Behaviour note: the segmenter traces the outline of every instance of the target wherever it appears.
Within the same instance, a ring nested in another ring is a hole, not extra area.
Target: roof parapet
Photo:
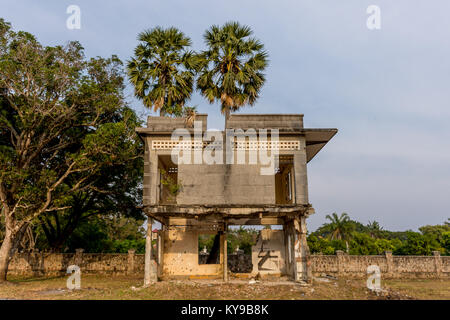
[[[147,119],[147,126],[146,131],[163,132],[171,132],[176,129],[183,128],[189,128],[186,122],[186,118],[183,117],[177,118],[165,116],[149,116]],[[207,130],[207,120],[208,114],[196,114],[195,121],[202,121],[202,130],[205,131]]]

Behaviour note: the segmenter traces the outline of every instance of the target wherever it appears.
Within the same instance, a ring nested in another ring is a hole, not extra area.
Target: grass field
[[[227,284],[214,280],[193,280],[165,281],[159,282],[147,288],[142,288],[142,278],[136,277],[114,277],[90,275],[83,275],[81,281],[81,289],[71,291],[66,288],[67,277],[41,278],[17,278],[11,277],[9,282],[0,285],[0,299],[157,299],[227,299],[284,299],[288,300],[297,299],[450,299],[450,280],[387,280],[382,282],[384,293],[377,295],[366,288],[364,280],[348,280],[344,279],[315,281],[313,285],[303,286],[285,281],[270,282],[266,281],[249,284],[248,280],[233,280]]]

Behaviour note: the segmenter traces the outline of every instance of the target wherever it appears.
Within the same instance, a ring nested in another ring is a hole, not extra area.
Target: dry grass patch
[[[450,299],[450,280],[388,280],[382,282],[382,287],[387,289],[387,293],[379,296],[369,291],[365,286],[365,280],[352,280],[340,279],[335,281],[323,282],[315,281],[312,286],[303,286],[285,281],[263,281],[250,285],[247,280],[235,280],[225,284],[218,280],[176,280],[159,282],[147,288],[142,288],[143,279],[139,277],[82,275],[81,284],[82,289],[70,291],[66,287],[67,277],[39,278],[11,278],[10,282],[0,285],[0,299],[87,299],[91,300],[102,299],[112,299],[116,300],[129,299],[174,300],[172,299],[204,300],[259,299],[263,300],[270,299],[300,300],[317,299],[434,299]]]

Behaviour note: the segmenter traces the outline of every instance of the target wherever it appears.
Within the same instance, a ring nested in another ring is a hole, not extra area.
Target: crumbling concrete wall
[[[251,273],[253,269],[252,261],[252,257],[250,254],[238,253],[232,253],[227,255],[227,260],[228,270],[232,273]],[[199,255],[199,264],[205,264],[209,256],[209,253]]]
[[[191,164],[178,164],[178,182],[183,186],[181,191],[177,196],[177,204],[182,205],[222,205],[226,204],[237,205],[256,205],[275,204],[275,176],[261,174],[261,169],[270,167],[268,163],[262,163],[258,151],[253,150],[256,154],[256,163],[250,163],[249,150],[234,150],[234,164],[207,164],[199,151],[201,163],[194,162],[195,150],[191,150]],[[299,143],[294,147],[280,148],[279,155],[292,155],[294,159],[294,203],[301,204],[308,204],[307,162],[306,145],[306,137],[298,131],[303,128],[303,115],[240,115],[232,116],[229,123],[230,128],[247,131],[250,127],[256,130],[261,129],[272,128],[280,130],[279,143]],[[153,143],[170,143],[171,139],[170,131],[176,128],[183,128],[185,124],[182,120],[163,117],[149,117],[148,124],[148,134],[145,138],[143,202],[145,206],[159,203],[159,183],[158,156],[170,156],[172,151],[164,147],[154,147]],[[238,160],[240,152],[245,154],[244,164],[240,164]],[[206,115],[202,115],[204,121],[202,130],[206,130]],[[262,140],[270,140],[270,130],[268,136]],[[253,141],[246,136],[246,141]],[[298,134],[293,134],[294,130]]]
[[[260,204],[275,204],[275,179],[273,175],[260,175],[260,165],[211,165],[203,164],[201,165],[179,165],[178,178],[182,185],[182,191],[177,197],[177,203],[182,205],[201,204],[206,204],[210,205],[219,204],[249,205]]]
[[[312,274],[311,271],[311,267],[310,254],[306,236],[307,235],[306,222],[306,216],[293,219],[287,222],[284,227],[287,252],[287,263],[286,274],[296,281],[311,281]]]
[[[435,252],[433,256],[393,256],[391,252],[387,252],[383,255],[364,256],[348,255],[339,250],[336,255],[332,256],[326,255],[310,255],[311,265],[314,276],[322,276],[326,274],[339,277],[362,278],[367,278],[367,267],[374,264],[380,268],[381,276],[383,278],[450,278],[450,256],[440,256],[439,252]]]
[[[303,128],[303,114],[231,114],[227,121],[227,128],[240,128],[244,130],[251,128],[275,128],[281,130],[299,130]]]
[[[382,278],[406,279],[411,278],[431,278],[450,279],[450,256],[440,256],[439,252],[432,256],[394,256],[388,252],[384,255],[372,256],[358,256],[348,255],[340,252],[336,255],[310,255],[313,276],[329,275],[348,278],[367,278],[367,266],[372,265],[379,265]],[[81,252],[64,254],[58,253],[16,253],[10,263],[8,275],[13,276],[24,276],[65,275],[68,265],[80,265],[82,274],[135,275],[143,276],[144,268],[144,254],[135,254],[133,250],[126,254],[87,254]],[[239,269],[249,265],[247,261],[241,260]],[[232,260],[234,255],[229,255],[227,259]],[[215,270],[219,276],[221,270]],[[210,275],[215,273],[204,273]]]
[[[286,264],[285,266],[286,250],[284,236],[284,230],[278,230],[264,229],[261,230],[256,244],[252,248],[252,261],[253,267],[252,274],[269,275],[280,275],[286,273]]]
[[[223,252],[222,242],[221,240],[220,255],[220,264],[199,264],[198,240],[199,234],[206,234],[211,232],[196,230],[190,230],[186,228],[172,228],[162,232],[164,239],[163,267],[162,276],[219,276],[222,274]]]
[[[76,265],[80,267],[82,273],[86,274],[111,274],[115,275],[132,274],[143,274],[144,266],[144,254],[135,254],[135,250],[130,250],[129,254],[111,254],[83,253],[81,250],[76,253],[16,253],[10,263],[8,275],[32,276],[53,275],[62,275],[66,274],[68,266],[72,265]]]

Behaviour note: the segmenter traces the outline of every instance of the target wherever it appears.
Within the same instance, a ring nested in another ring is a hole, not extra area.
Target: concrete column
[[[159,277],[162,273],[163,259],[163,246],[164,240],[162,230],[160,230],[157,235],[157,239],[156,258],[157,270],[157,274]]]
[[[442,262],[441,255],[439,251],[433,251],[433,255],[435,260],[435,269],[437,277],[440,278],[442,275],[442,271],[443,267]]]
[[[135,261],[135,252],[137,252],[133,249],[132,249],[128,251],[127,272],[127,274],[132,274],[134,273]]]
[[[312,274],[310,256],[309,248],[307,244],[307,239],[306,218],[302,217],[287,222],[284,224],[285,232],[285,242],[287,247],[286,256],[287,272],[292,276],[294,281],[304,281],[310,283],[312,282]]]
[[[153,283],[157,281],[156,270],[156,266],[152,256],[152,229],[153,219],[149,218],[148,217],[147,226],[146,241],[145,256],[144,279],[144,287],[148,287],[151,283]]]
[[[387,267],[387,277],[393,277],[394,272],[394,268],[393,261],[392,252],[390,251],[385,251],[385,255]]]
[[[76,249],[75,258],[74,257],[75,262],[75,265],[79,266],[81,269],[81,266],[83,262],[83,255],[84,249]]]
[[[295,194],[295,204],[309,204],[308,195],[308,191],[307,168],[307,164],[306,149],[304,139],[301,143],[303,149],[294,153],[294,160]]]
[[[151,178],[150,185],[150,204],[154,204],[158,203],[159,199],[159,189],[158,182],[159,178],[158,173],[158,157],[155,151],[151,149],[149,159],[150,157],[150,174]]]
[[[343,274],[345,270],[344,253],[345,252],[341,250],[337,250],[336,252],[337,260],[338,270],[338,274],[339,276],[343,275]]]
[[[227,262],[228,264],[227,253],[227,234],[228,233],[224,232],[222,237],[223,239],[223,281],[226,282],[228,281],[228,267]]]
[[[297,252],[297,265],[298,279],[304,281],[308,282],[312,282],[312,276],[310,256],[309,248],[307,242],[307,237],[306,218],[302,217],[294,222],[294,226],[296,230],[297,236],[296,250]]]

